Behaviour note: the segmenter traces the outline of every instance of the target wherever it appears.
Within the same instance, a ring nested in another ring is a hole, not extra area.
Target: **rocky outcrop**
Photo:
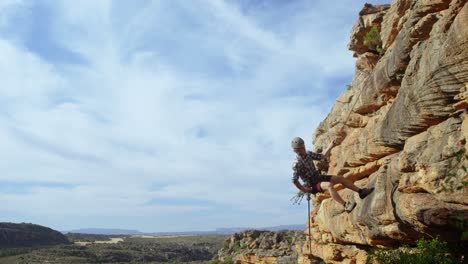
[[[235,234],[227,238],[222,249],[218,253],[218,260],[225,261],[228,259],[232,259],[234,263],[251,264],[249,263],[274,264],[294,264],[298,262],[299,255],[297,250],[300,249],[304,239],[304,234],[300,231],[280,231],[274,232],[270,231],[249,230]]]
[[[69,240],[61,233],[52,229],[38,225],[21,223],[23,224],[7,223],[0,223],[0,249],[3,248],[29,247],[44,246],[66,244],[70,244]]]
[[[462,232],[468,229],[468,196],[467,192],[468,172],[467,150],[468,126],[468,7],[466,0],[394,0],[390,6],[374,6],[366,4],[353,29],[349,46],[357,58],[355,76],[348,90],[343,92],[324,121],[320,124],[313,137],[313,143],[317,149],[326,147],[332,139],[338,138],[340,144],[332,150],[328,174],[341,175],[353,180],[359,186],[375,186],[375,192],[363,201],[350,190],[341,190],[340,194],[348,200],[355,200],[358,204],[352,213],[347,214],[340,205],[325,195],[315,197],[315,209],[311,216],[312,250],[308,243],[303,243],[298,255],[319,257],[328,263],[365,263],[367,251],[372,245],[390,247],[404,243],[412,244],[421,237],[440,237],[447,241],[460,241]],[[381,45],[378,52],[366,47],[364,39],[373,26],[379,30]]]

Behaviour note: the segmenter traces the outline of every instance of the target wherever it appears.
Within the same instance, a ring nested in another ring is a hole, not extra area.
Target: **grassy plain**
[[[21,264],[58,263],[63,264],[68,263],[72,264],[79,263],[181,263],[208,263],[222,246],[225,236],[215,235],[189,236],[185,235],[181,236],[123,236],[83,235],[71,234],[69,238],[73,243],[72,245],[65,245],[37,248],[5,249],[0,249],[0,264]]]

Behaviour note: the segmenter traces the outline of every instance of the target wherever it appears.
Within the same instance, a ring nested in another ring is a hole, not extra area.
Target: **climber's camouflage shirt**
[[[300,177],[304,184],[316,183],[319,173],[314,164],[313,160],[318,160],[322,159],[322,154],[311,152],[313,151],[307,151],[305,157],[303,158],[299,155],[297,155],[292,167],[293,168],[293,172],[292,183],[296,182]]]

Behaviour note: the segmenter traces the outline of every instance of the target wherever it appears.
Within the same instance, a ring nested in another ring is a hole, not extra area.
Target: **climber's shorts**
[[[322,193],[325,191],[321,188],[320,183],[323,182],[330,182],[332,176],[328,175],[317,175],[312,184],[310,184],[310,186],[312,190],[312,194],[321,193]]]

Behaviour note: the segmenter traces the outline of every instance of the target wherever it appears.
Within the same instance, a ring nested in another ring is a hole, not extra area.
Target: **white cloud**
[[[80,217],[95,218],[97,226],[104,217],[116,216],[108,226],[132,227],[136,223],[144,230],[173,230],[179,213],[185,211],[196,220],[184,228],[199,229],[195,225],[204,222],[203,228],[213,228],[232,223],[233,219],[241,219],[237,226],[302,223],[302,215],[290,203],[289,198],[295,191],[290,182],[290,166],[293,155],[289,149],[289,138],[298,135],[309,139],[319,121],[323,119],[334,99],[325,94],[332,88],[326,81],[336,76],[350,76],[353,62],[350,54],[344,50],[348,33],[322,27],[328,23],[334,27],[347,26],[349,31],[356,15],[345,9],[326,8],[327,2],[305,8],[292,17],[282,16],[279,10],[267,15],[260,10],[244,14],[236,2],[212,1],[143,1],[129,7],[129,2],[95,1],[62,1],[48,7],[55,16],[51,21],[49,41],[82,57],[84,64],[57,63],[43,54],[27,51],[21,43],[25,38],[0,35],[0,77],[3,83],[0,89],[0,142],[2,146],[0,153],[0,181],[43,182],[43,186],[29,188],[27,193],[0,194],[0,210],[12,211],[58,228],[81,227]],[[210,204],[153,204],[148,202],[159,199],[164,202],[171,198],[206,201]],[[280,26],[270,28],[260,19],[263,15],[281,20]],[[48,186],[48,182],[71,184],[71,188]],[[61,222],[60,215],[73,215],[76,221]],[[147,219],[133,222],[127,218],[134,215]],[[337,22],[332,17],[336,12],[343,14]],[[257,218],[249,219],[241,214],[255,214]],[[5,16],[0,23],[11,26]],[[163,222],[159,217],[164,216],[170,220]],[[48,215],[57,221],[45,220]],[[6,8],[0,4],[0,14]]]

